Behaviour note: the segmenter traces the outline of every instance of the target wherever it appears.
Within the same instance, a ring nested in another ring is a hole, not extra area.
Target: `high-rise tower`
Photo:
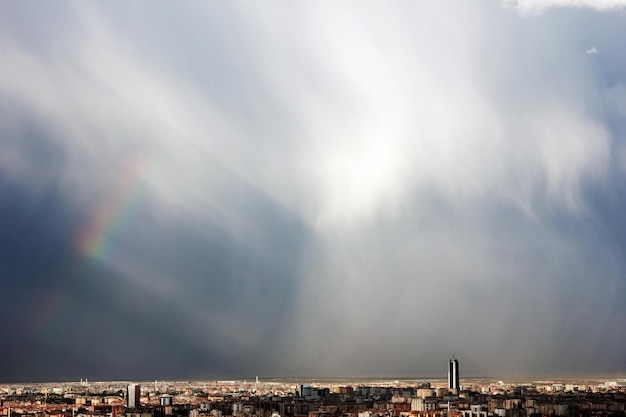
[[[136,408],[140,407],[140,400],[141,390],[139,384],[130,384],[127,389],[127,408]]]
[[[450,390],[454,389],[458,391],[460,386],[459,383],[459,364],[457,358],[456,360],[453,354],[452,360],[451,358],[449,362],[448,377],[448,386]]]

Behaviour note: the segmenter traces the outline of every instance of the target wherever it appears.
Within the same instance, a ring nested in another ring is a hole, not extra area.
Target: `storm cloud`
[[[626,224],[626,74],[624,2],[519,2],[360,2],[60,3],[52,5],[25,2],[0,4],[0,272],[4,312],[0,330],[8,339],[0,349],[0,380],[205,378],[267,376],[444,376],[447,359],[455,353],[466,375],[613,374],[626,372]]]

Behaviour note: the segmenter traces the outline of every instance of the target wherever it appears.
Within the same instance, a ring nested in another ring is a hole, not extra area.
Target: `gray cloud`
[[[251,5],[219,3],[169,6],[164,3],[127,7],[64,3],[65,11],[37,26],[42,16],[24,6],[3,5],[0,45],[5,65],[0,68],[0,147],[0,173],[4,190],[1,276],[8,276],[6,298],[13,319],[2,323],[3,333],[15,335],[6,348],[6,379],[74,378],[95,375],[102,378],[207,377],[214,375],[439,375],[449,355],[456,352],[469,375],[624,372],[624,336],[613,330],[626,325],[624,266],[626,235],[622,227],[624,168],[623,62],[608,33],[623,31],[619,14],[562,9],[534,17],[515,13],[497,4],[441,4],[437,2],[398,5],[309,3]],[[68,358],[66,370],[46,363],[45,357]],[[580,54],[593,43],[603,55]],[[35,300],[27,312],[19,308],[27,299]],[[522,12],[536,7],[519,1]]]

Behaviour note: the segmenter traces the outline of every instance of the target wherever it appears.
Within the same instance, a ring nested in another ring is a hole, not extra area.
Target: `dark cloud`
[[[270,374],[267,362],[276,364],[284,347],[279,342],[287,337],[283,329],[291,320],[295,306],[295,286],[299,260],[306,245],[307,228],[257,192],[248,189],[244,210],[247,229],[244,240],[234,239],[217,226],[207,227],[175,218],[166,222],[150,213],[149,203],[127,227],[132,236],[123,241],[111,256],[132,260],[133,271],[141,271],[141,276],[105,267],[99,259],[80,257],[73,246],[75,222],[63,216],[72,210],[58,201],[37,200],[31,215],[12,212],[4,203],[2,219],[12,219],[4,225],[2,274],[6,279],[3,302],[7,309],[3,327],[10,340],[3,367],[7,380],[67,379],[90,375],[94,378],[176,378],[184,375],[202,377],[247,372],[251,365]],[[16,191],[11,193],[12,201],[23,211],[27,205]],[[258,349],[261,344],[275,352]]]

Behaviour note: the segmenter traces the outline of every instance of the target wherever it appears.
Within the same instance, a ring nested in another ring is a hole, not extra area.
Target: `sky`
[[[626,367],[626,0],[322,1],[279,2],[271,1],[0,2],[0,306],[0,381],[206,379],[262,376],[361,377],[446,377],[447,361],[455,354],[464,376],[625,375]]]

